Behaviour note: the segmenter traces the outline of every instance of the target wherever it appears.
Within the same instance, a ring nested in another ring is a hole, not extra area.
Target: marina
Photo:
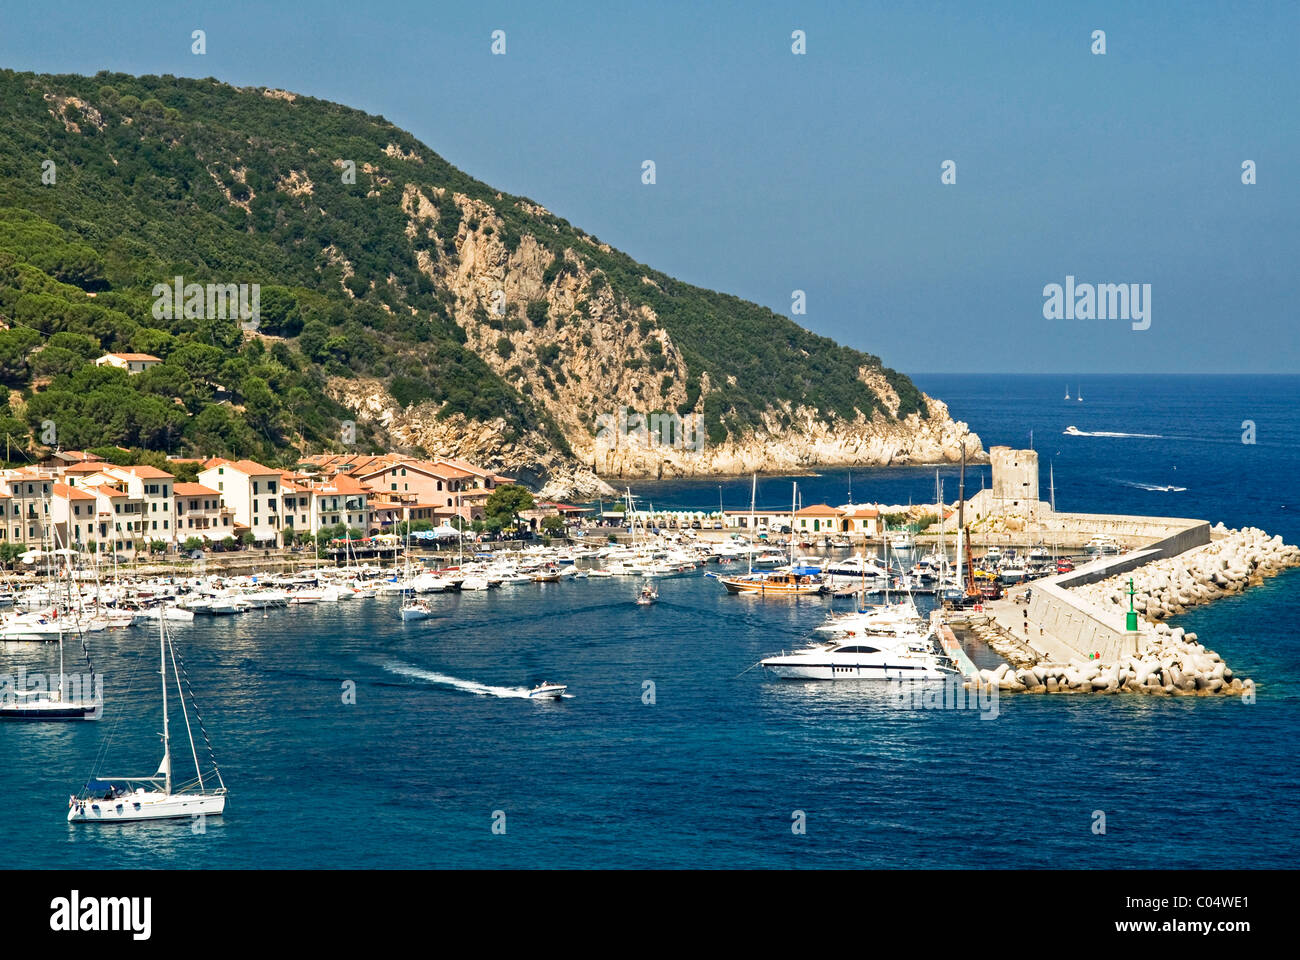
[[[1268,692],[1291,676],[1283,653],[1228,625],[1246,603],[1250,622],[1277,620],[1288,602],[1294,552],[1257,528],[1174,522],[1150,514],[1074,514],[1042,508],[1038,522],[1016,531],[972,496],[959,581],[955,527],[914,533],[915,549],[898,550],[886,540],[835,545],[825,539],[744,530],[585,528],[574,538],[541,543],[416,546],[376,560],[297,561],[203,575],[184,564],[119,570],[119,577],[37,572],[10,578],[2,621],[31,638],[0,643],[7,671],[54,669],[59,645],[41,630],[59,621],[70,668],[84,672],[81,641],[105,683],[98,723],[0,723],[7,757],[3,778],[36,811],[25,830],[56,864],[122,857],[121,835],[69,822],[75,844],[48,831],[65,818],[66,801],[131,802],[101,775],[156,755],[160,620],[184,662],[229,791],[186,863],[319,863],[321,831],[343,830],[344,811],[282,830],[269,853],[253,826],[269,819],[290,824],[308,793],[291,784],[283,798],[271,787],[287,770],[338,783],[351,777],[357,755],[373,758],[368,776],[383,796],[438,793],[440,818],[417,828],[395,809],[378,811],[366,850],[344,839],[335,845],[362,866],[492,866],[514,863],[519,850],[552,852],[554,863],[671,867],[699,862],[689,836],[707,826],[682,797],[725,799],[717,862],[765,864],[771,848],[741,825],[785,796],[824,810],[851,797],[855,813],[807,846],[810,864],[893,866],[923,855],[930,863],[970,866],[983,861],[926,830],[888,853],[860,835],[858,817],[889,820],[875,787],[891,779],[918,810],[945,806],[944,781],[924,772],[975,769],[976,757],[1006,754],[1009,765],[1042,755],[1039,747],[1008,739],[1026,724],[1084,732],[1054,741],[1062,790],[1030,789],[1035,808],[1064,811],[1099,749],[1117,769],[1142,769],[1133,744],[1156,737],[1163,750],[1213,737],[1218,726],[1248,731],[1255,763],[1283,749],[1285,728]],[[654,850],[638,849],[621,829],[608,856],[589,843],[555,854],[567,810],[592,806],[594,784],[615,782],[613,772],[644,768],[662,794],[619,772],[615,797],[594,803],[602,823],[626,806],[628,820],[668,839]],[[1095,632],[1084,640],[1053,634],[1051,599],[1095,606],[1102,626],[1117,619],[1122,643],[1129,577],[1154,647],[1120,662]],[[966,710],[900,706],[896,686],[906,671],[939,696],[956,681],[970,696]],[[719,580],[755,574],[820,580],[823,590],[796,595],[730,593]],[[995,583],[1006,595],[956,608],[936,586],[967,582],[967,545],[978,584]],[[844,749],[866,749],[845,793],[834,778],[807,779],[804,766],[840,763]],[[166,820],[124,826],[175,863],[182,854]],[[477,817],[508,808],[513,852],[478,841]],[[794,725],[778,739],[805,760],[759,764],[772,716]],[[985,807],[989,833],[1013,830],[1026,813],[1016,802]],[[1171,783],[1138,780],[1120,790],[1131,804],[1166,793]],[[988,690],[1001,694],[996,723],[978,723]],[[1154,805],[1143,815],[1144,830],[1165,830],[1172,823]],[[1194,861],[1153,841],[1144,846],[1168,862]],[[834,502],[815,477],[798,481],[809,496]],[[1093,537],[1113,537],[1121,552],[1088,552]],[[1221,712],[1250,693],[1260,704],[1232,717]],[[1157,702],[1188,702],[1191,712],[1151,712]],[[400,716],[407,744],[394,747],[388,726]],[[404,620],[401,607],[416,600],[431,614]],[[945,744],[958,737],[969,760],[949,757]],[[548,787],[523,794],[511,785],[530,778]],[[1119,696],[1041,697],[1055,691]],[[108,740],[111,764],[94,760]]]

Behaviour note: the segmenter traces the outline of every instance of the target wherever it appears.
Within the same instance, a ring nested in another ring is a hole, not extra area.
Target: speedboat
[[[649,586],[645,586],[642,590],[636,601],[637,605],[649,605],[657,601],[659,597],[658,592]]]
[[[528,696],[531,699],[559,699],[563,697],[567,689],[567,685],[553,683],[544,681],[529,691]]]

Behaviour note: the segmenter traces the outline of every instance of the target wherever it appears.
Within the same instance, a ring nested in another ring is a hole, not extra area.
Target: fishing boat
[[[543,681],[529,691],[528,696],[531,699],[558,699],[562,698],[567,690],[567,685],[552,683],[547,681]]]
[[[166,630],[166,618],[159,617],[160,674],[162,694],[162,761],[153,776],[133,777],[97,776],[88,781],[80,793],[69,797],[67,820],[74,823],[101,823],[193,817],[203,815],[221,815],[224,810],[227,792],[201,720],[193,703],[187,708],[181,680],[183,666]],[[168,669],[169,659],[181,706],[197,779],[178,785],[174,783],[170,745],[168,698]],[[208,748],[211,772],[206,778],[198,757],[190,720],[191,707]]]

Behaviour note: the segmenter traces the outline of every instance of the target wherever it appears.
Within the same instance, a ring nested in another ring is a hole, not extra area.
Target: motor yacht
[[[828,680],[849,679],[880,680],[937,680],[961,675],[947,660],[930,651],[914,649],[911,642],[899,641],[891,644],[885,635],[874,635],[866,637],[847,637],[825,641],[791,653],[767,657],[760,661],[764,669],[779,678]]]

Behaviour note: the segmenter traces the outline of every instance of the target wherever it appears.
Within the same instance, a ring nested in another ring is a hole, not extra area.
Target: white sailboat
[[[13,690],[11,694],[0,697],[0,720],[48,721],[97,720],[100,716],[100,704],[93,699],[95,684],[93,669],[89,676],[91,691],[84,691],[80,699],[65,699],[65,685],[67,678],[64,671],[63,632],[60,628],[58,636],[59,662],[58,687],[55,691],[33,690]],[[14,698],[10,703],[9,696]]]
[[[1069,389],[1067,384],[1064,400],[1068,401],[1072,399],[1070,393]]]
[[[400,608],[400,619],[404,622],[417,621],[431,618],[434,614],[432,609],[426,602],[416,599],[412,592],[411,596],[406,597]],[[404,596],[412,586],[412,580],[410,568],[410,533],[409,508],[404,507],[404,515],[406,522],[405,570],[402,582]]]
[[[65,598],[64,616],[60,617],[56,608],[47,622],[42,623],[57,635],[58,653],[58,681],[56,690],[23,690],[13,689],[11,694],[0,696],[0,720],[46,721],[99,720],[101,703],[95,701],[96,680],[81,626],[81,615],[85,607],[78,611],[72,597],[72,583],[71,560],[68,559],[68,581],[64,582]],[[90,690],[82,691],[79,699],[65,699],[67,680],[64,661],[64,635],[68,628],[68,615],[73,615],[77,621],[74,626],[90,671],[89,678]],[[51,556],[67,558],[74,551],[54,549]],[[47,584],[47,594],[53,600],[54,589],[52,584]]]
[[[159,617],[160,676],[162,692],[163,742],[163,757],[153,777],[117,777],[97,776],[88,781],[80,794],[69,797],[68,821],[75,823],[104,823],[191,817],[202,815],[218,815],[223,814],[227,791],[208,742],[209,758],[212,772],[206,779],[198,758],[175,650],[166,631],[166,617]],[[169,657],[182,710],[196,775],[196,780],[176,785],[173,780],[167,687],[167,670]],[[196,710],[201,732],[206,743],[207,736]]]

